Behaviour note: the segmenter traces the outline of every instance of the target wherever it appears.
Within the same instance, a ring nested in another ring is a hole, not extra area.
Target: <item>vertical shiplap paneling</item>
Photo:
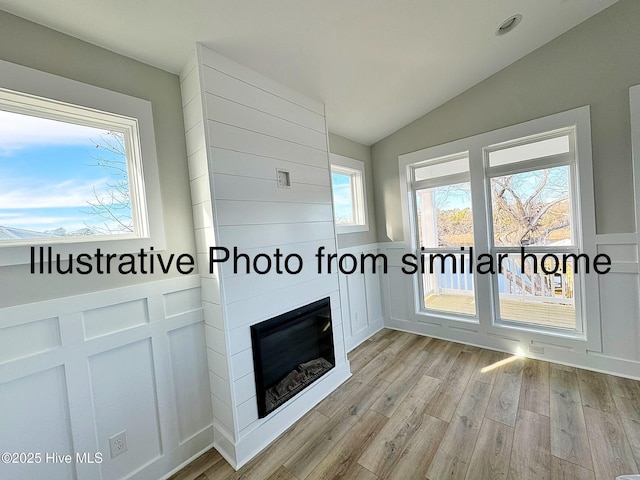
[[[336,252],[325,123],[323,105],[272,81],[199,45],[197,69],[186,68],[183,83],[184,95],[195,99],[199,95],[202,108],[202,124],[196,117],[191,100],[185,100],[185,125],[189,152],[196,237],[202,281],[202,296],[205,308],[205,327],[214,413],[220,431],[216,433],[216,445],[231,464],[240,464],[247,460],[247,449],[255,454],[255,446],[269,441],[277,430],[283,430],[302,410],[294,406],[290,418],[264,429],[265,421],[257,419],[249,329],[251,325],[324,297],[331,297],[336,317],[339,364],[344,365],[346,360],[340,315],[338,274],[318,274],[313,254],[322,246],[330,253]],[[278,248],[282,254],[295,253],[303,256],[303,270],[298,274],[278,274],[273,264],[271,272],[261,275],[253,271],[235,271],[231,262],[215,264],[211,273],[208,255],[211,246],[224,247],[233,252],[234,247],[252,258],[261,253],[273,257]],[[277,188],[277,169],[290,171],[291,184],[289,188]],[[207,165],[199,152],[203,141],[207,142]],[[191,77],[198,71],[199,93],[192,93],[194,83]],[[316,389],[314,403],[324,395]],[[254,446],[242,447],[243,442]]]

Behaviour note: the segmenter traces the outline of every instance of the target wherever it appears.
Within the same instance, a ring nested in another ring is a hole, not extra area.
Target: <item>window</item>
[[[331,179],[333,198],[335,226],[338,234],[364,231],[368,231],[368,224],[363,162],[331,153]]]
[[[0,243],[41,240],[71,239],[96,236],[146,236],[148,229],[144,199],[144,187],[141,178],[140,154],[137,147],[137,125],[135,120],[55,102],[0,89],[0,198]]]
[[[476,315],[473,275],[469,273],[469,255],[461,254],[461,247],[474,245],[468,154],[465,152],[448,157],[435,159],[413,165],[411,171],[413,180],[412,187],[415,200],[415,224],[421,259],[426,268],[419,283],[420,295],[419,301],[424,309],[460,315]]]
[[[549,328],[582,331],[582,325],[576,312],[576,290],[581,284],[575,281],[574,256],[579,254],[577,212],[580,204],[576,181],[575,128],[568,128],[485,148],[485,175],[489,181],[492,234],[490,238],[491,253],[495,256],[508,255],[493,285],[497,308],[496,318],[500,321],[539,325]],[[526,256],[521,255],[521,247],[526,248]],[[554,262],[567,257],[568,262]]]
[[[152,246],[156,249],[164,249],[164,240],[151,110],[148,102],[2,61],[0,72],[0,265],[29,263],[29,246],[56,244],[56,252],[77,254],[87,250],[89,241],[92,249],[108,246],[109,253],[129,252]]]
[[[586,341],[597,349],[600,336],[597,297],[597,275],[585,275],[584,253],[591,258],[596,255],[588,106],[575,110],[404,155],[399,157],[405,238],[412,238],[410,249],[424,261],[423,273],[415,279],[417,317],[438,317],[437,324],[476,321],[488,331],[505,328]],[[471,262],[480,263],[479,254],[490,256],[495,264],[493,273],[472,268]]]

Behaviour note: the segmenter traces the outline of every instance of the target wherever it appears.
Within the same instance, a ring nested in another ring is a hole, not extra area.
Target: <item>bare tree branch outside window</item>
[[[130,189],[127,168],[126,149],[124,135],[119,132],[111,132],[101,135],[99,141],[94,142],[97,153],[91,156],[95,163],[89,165],[105,169],[109,172],[110,178],[105,188],[99,190],[94,188],[93,192],[94,198],[88,202],[90,208],[86,213],[100,217],[102,221],[102,226],[86,225],[94,234],[101,235],[128,233],[134,231],[134,226],[131,205]]]

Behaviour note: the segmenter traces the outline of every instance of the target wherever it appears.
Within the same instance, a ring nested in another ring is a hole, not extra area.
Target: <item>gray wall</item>
[[[370,147],[361,144],[335,134],[329,133],[329,152],[362,161],[365,163],[365,186],[367,198],[367,203],[369,223],[369,230],[365,232],[342,234],[337,235],[339,248],[346,248],[354,246],[370,244],[376,242],[376,219],[374,197],[373,176],[371,154]]]
[[[186,152],[179,80],[177,76],[125,57],[0,11],[0,59],[148,100],[152,103],[166,236],[167,252],[195,254],[192,215],[186,159]],[[66,275],[56,277],[32,275],[26,266],[0,267],[0,306],[14,305],[162,279],[165,275],[145,276],[96,275],[92,276]]]
[[[640,83],[640,0],[623,0],[607,9],[433,111],[372,146],[374,192],[377,209],[378,241],[403,241],[398,172],[398,155],[410,152],[585,105],[591,105],[597,233],[619,233],[634,232],[634,195],[632,181],[629,100],[628,87]]]

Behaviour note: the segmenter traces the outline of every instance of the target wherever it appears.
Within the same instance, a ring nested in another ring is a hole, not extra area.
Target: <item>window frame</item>
[[[410,190],[412,218],[418,218],[417,192],[421,190],[464,183],[470,183],[470,171],[441,176],[429,179],[416,180],[416,170],[426,166],[435,166],[462,159],[469,161],[469,151],[462,151],[442,157],[431,158],[408,166],[408,171],[411,185]],[[478,314],[477,307],[474,314],[465,314],[460,312],[439,310],[427,307],[424,300],[426,296],[424,285],[424,274],[419,276],[415,286],[418,296],[416,302],[420,312],[433,313],[439,316],[472,323],[478,323]],[[420,226],[415,222],[411,222],[411,226],[414,248],[412,252],[419,259],[421,255],[438,254],[450,254],[459,255],[461,250],[457,247],[422,247],[420,240]],[[473,291],[474,301],[477,294],[475,276],[474,274]]]
[[[93,253],[99,248],[105,252],[118,254],[135,252],[153,246],[155,250],[162,250],[166,248],[151,102],[145,100],[15,64],[0,60],[0,100],[4,110],[45,118],[101,128],[113,128],[128,135],[127,160],[132,212],[137,231],[133,234],[59,237],[0,242],[0,266],[29,264],[30,260],[30,247],[43,246],[53,246],[56,254],[77,256],[81,253]]]
[[[332,213],[334,217],[334,223],[337,234],[355,233],[369,231],[367,200],[366,190],[365,165],[363,161],[335,154],[330,154],[330,182],[332,198]],[[351,184],[354,222],[349,224],[340,224],[336,223],[335,212],[335,202],[333,189],[332,176],[333,173],[348,175],[351,177]]]
[[[640,258],[640,84],[630,87],[629,92],[630,114],[631,137],[632,151],[632,162],[634,181],[634,189],[635,221],[636,219],[635,231],[638,247],[638,258]]]
[[[469,151],[475,247],[474,253],[491,253],[493,229],[490,209],[491,203],[490,179],[486,172],[488,157],[487,148],[535,137],[541,138],[544,133],[570,129],[575,129],[575,197],[579,199],[580,212],[573,212],[578,233],[573,241],[579,242],[580,252],[589,255],[591,260],[597,255],[595,231],[595,214],[591,149],[590,110],[585,106],[523,123],[398,156],[405,249],[412,252],[416,247],[412,223],[415,208],[411,204],[411,177],[410,166],[425,160],[442,157],[464,151]],[[478,301],[479,330],[490,335],[505,335],[518,338],[522,341],[536,341],[568,347],[587,348],[594,351],[601,351],[601,325],[598,290],[598,279],[596,274],[582,275],[581,301],[583,328],[575,331],[556,331],[536,325],[497,321],[496,309],[492,276],[483,275],[488,279],[479,278],[476,271],[476,293]],[[418,309],[418,297],[414,295],[416,308],[412,315],[415,321],[428,324],[437,324],[456,329],[462,324],[459,320]],[[419,291],[415,276],[414,281],[414,293]],[[497,173],[504,166],[498,166],[492,172]]]
[[[483,148],[485,185],[487,202],[485,206],[489,220],[487,231],[490,248],[489,252],[495,259],[498,254],[504,253],[518,255],[521,246],[500,246],[495,244],[491,180],[498,177],[526,173],[559,167],[569,167],[568,185],[571,208],[571,232],[572,244],[567,246],[531,245],[526,247],[529,253],[540,254],[579,254],[583,248],[583,239],[580,220],[582,207],[577,170],[578,161],[576,143],[577,135],[575,125],[502,143],[498,145],[491,145]],[[525,327],[580,337],[584,332],[583,301],[575,301],[584,296],[584,273],[574,278],[574,302],[576,321],[575,331],[567,331],[558,327],[529,323],[501,317],[497,275],[492,277],[492,288],[495,314],[492,319],[495,324],[515,328]],[[553,155],[539,157],[491,167],[489,156],[494,151],[525,145],[548,139],[569,136],[569,152]]]

